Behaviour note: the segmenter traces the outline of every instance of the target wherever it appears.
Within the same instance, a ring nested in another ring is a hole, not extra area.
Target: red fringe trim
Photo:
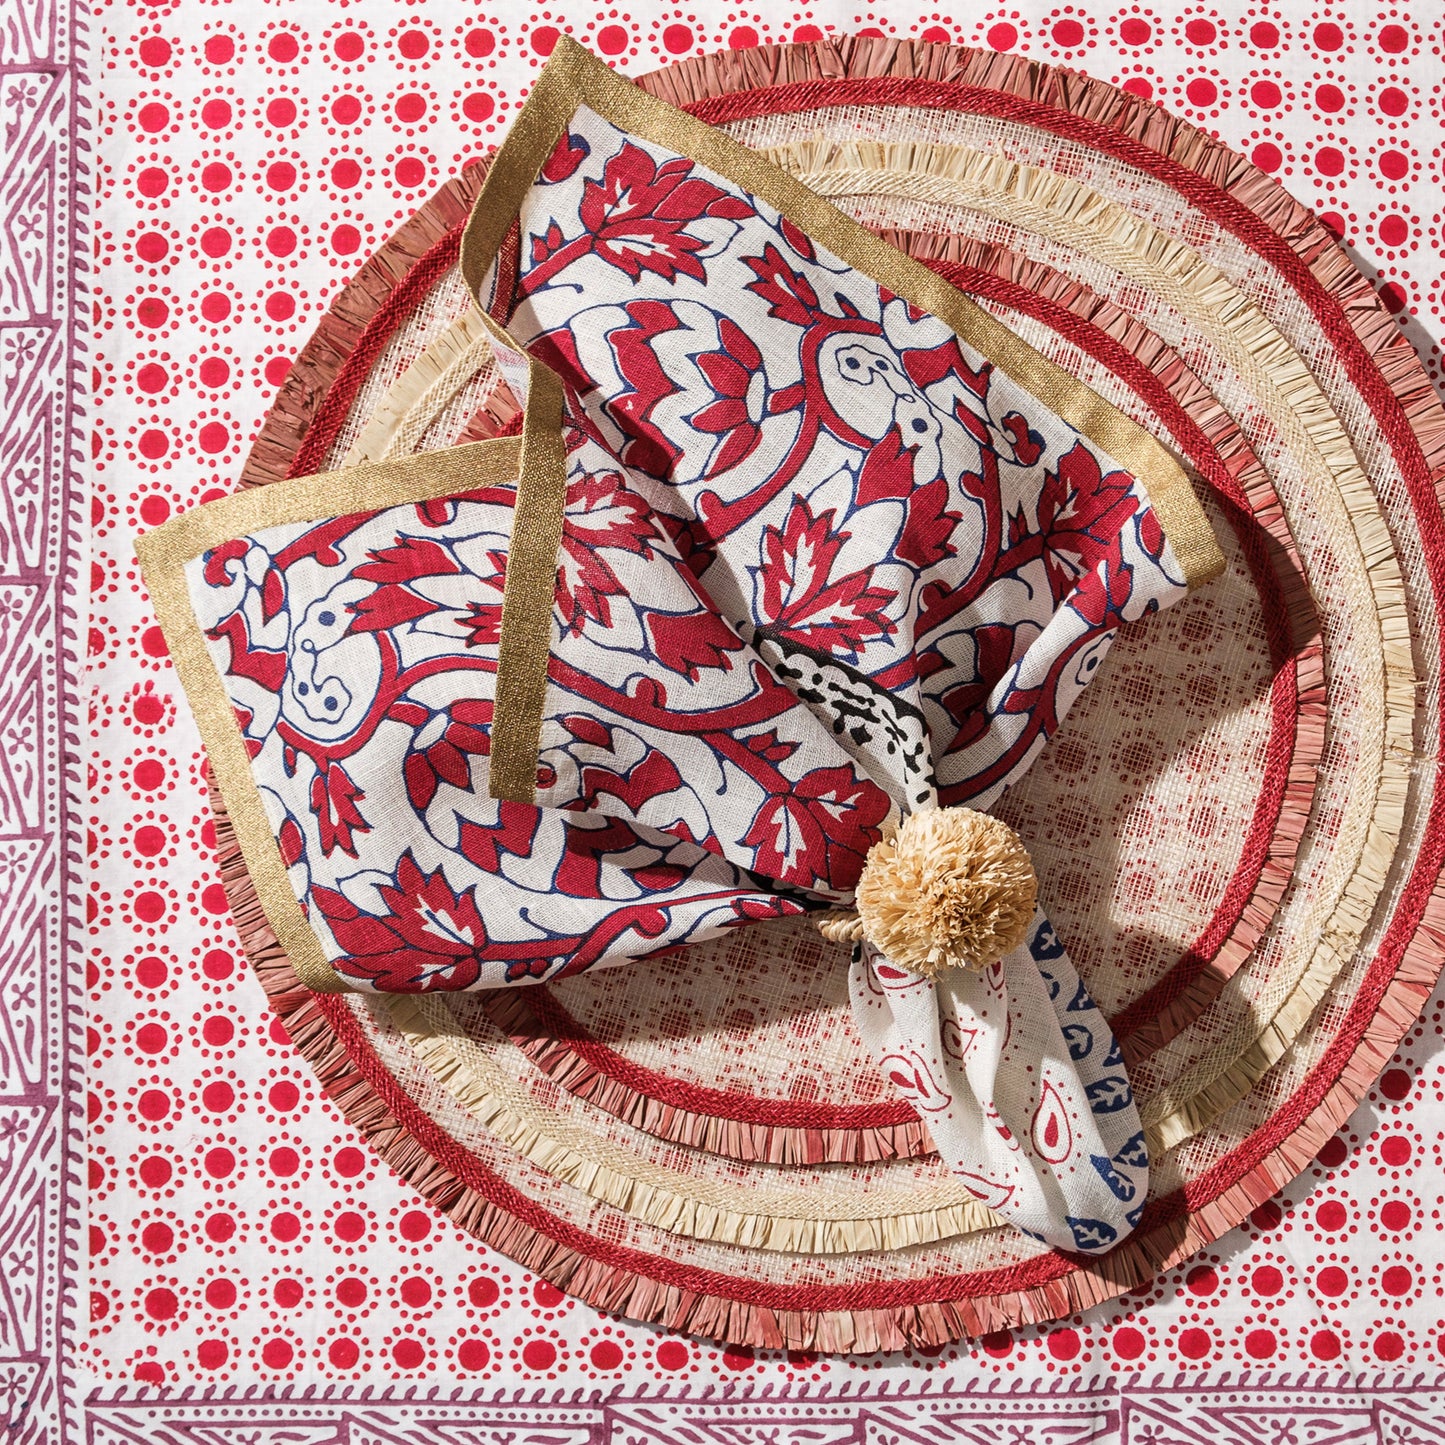
[[[914,1109],[900,1101],[849,1107],[771,1099],[690,1085],[646,1069],[594,1040],[545,988],[494,991],[484,999],[487,1013],[539,1070],[559,1086],[655,1137],[744,1161],[784,1165],[867,1162],[924,1155],[933,1151],[933,1144]]]

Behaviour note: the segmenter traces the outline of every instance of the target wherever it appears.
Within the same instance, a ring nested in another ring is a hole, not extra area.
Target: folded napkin
[[[1147,1153],[1119,1049],[1041,910],[1023,846],[986,811],[1029,766],[1101,662],[1118,628],[1172,602],[1223,564],[1186,477],[1158,442],[936,277],[725,136],[643,94],[564,39],[489,169],[461,259],[502,373],[524,408],[523,434],[285,483],[198,508],[141,540],[145,574],[268,919],[308,984],[399,992],[508,987],[648,958],[756,921],[814,910],[826,933],[852,942],[851,993],[858,1030],[961,1180],[1001,1216],[1056,1248],[1099,1253],[1133,1228],[1147,1192]]]

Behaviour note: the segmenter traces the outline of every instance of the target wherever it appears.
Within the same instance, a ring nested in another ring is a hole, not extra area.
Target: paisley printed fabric
[[[534,804],[492,800],[488,784],[516,491],[509,478],[439,496],[409,480],[425,474],[426,456],[402,464],[384,505],[332,516],[323,502],[348,494],[348,473],[284,484],[316,505],[196,548],[182,565],[186,618],[162,615],[169,636],[197,627],[246,751],[247,777],[222,780],[232,811],[254,798],[284,865],[289,895],[266,906],[298,908],[325,959],[348,986],[387,992],[496,988],[642,959],[754,922],[848,902],[868,848],[909,810],[942,804],[987,808],[1029,765],[1098,667],[1118,628],[1178,599],[1190,581],[1144,482],[943,321],[843,260],[741,184],[579,102],[522,200],[512,240],[483,278],[478,301],[506,335],[498,363],[525,402],[528,358],[562,379],[566,480]],[[1042,914],[1025,945],[992,969],[928,984],[862,947],[851,968],[857,1025],[962,1180],[1001,1215],[1058,1248],[1098,1253],[1132,1229],[1147,1189],[1147,1155],[1118,1048]]]
[[[1018,1227],[1060,1248],[1088,1254],[1106,1251],[1138,1223],[1148,1189],[1148,1154],[1120,1050],[1106,1022],[1088,995],[1047,919],[1037,912],[1027,942],[984,972],[951,970],[935,982],[904,971],[865,944],[854,959],[849,983],[855,1023],[886,1075],[918,1110],[940,1152],[971,1192]]]

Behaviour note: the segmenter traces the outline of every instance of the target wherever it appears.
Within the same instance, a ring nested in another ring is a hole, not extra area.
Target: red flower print
[[[340,892],[317,885],[311,895],[344,954],[346,971],[371,979],[380,991],[417,992],[432,988],[465,989],[476,982],[487,956],[487,933],[472,890],[454,893],[440,870],[426,876],[408,851],[400,858],[394,884],[381,885],[377,891],[387,913],[379,916],[362,912]]]
[[[782,529],[768,527],[763,531],[761,567],[754,570],[761,587],[760,619],[770,632],[828,652],[845,653],[854,661],[866,641],[891,634],[897,626],[884,615],[897,598],[896,592],[870,585],[870,574],[863,569],[831,581],[831,570],[850,533],[833,531],[835,513],[830,510],[814,518],[805,499],[795,499]]]
[[[328,857],[338,848],[351,857],[357,857],[353,834],[371,831],[356,804],[367,796],[354,782],[341,764],[328,761],[312,780],[310,790],[311,809],[317,818],[323,855]]]
[[[1046,561],[1054,600],[1059,603],[1072,590],[1078,578],[1106,559],[1119,559],[1121,544],[1120,535],[1125,523],[1141,505],[1130,475],[1120,470],[1103,475],[1097,458],[1080,442],[1061,458],[1057,471],[1047,473],[1038,504],[1039,541]]]
[[[708,466],[709,477],[733,468],[751,456],[762,440],[761,422],[767,393],[761,353],[738,325],[724,317],[719,323],[720,350],[698,354],[696,364],[711,386],[716,398],[687,419],[694,429],[724,438],[721,445]]]
[[[425,812],[442,782],[459,789],[471,789],[470,756],[489,756],[493,706],[490,700],[471,699],[458,701],[449,708],[444,732],[426,747],[410,751],[403,762],[403,775],[409,800],[418,813]],[[424,725],[430,729],[432,720],[429,715]]]
[[[532,269],[522,281],[525,291],[535,291],[582,255],[591,252],[637,281],[645,270],[672,282],[680,273],[702,281],[705,273],[697,255],[710,241],[689,231],[688,224],[704,218],[742,220],[753,214],[748,203],[695,174],[692,160],[680,156],[659,166],[643,148],[630,142],[607,161],[602,180],[585,181],[578,214],[587,234],[568,243],[554,220],[532,244]]]
[[[855,886],[868,850],[879,838],[879,825],[890,810],[890,799],[875,784],[858,776],[851,767],[819,768],[799,779],[790,791],[769,797],[758,811],[742,841],[754,850],[755,870],[781,882],[809,888],[846,890]]]
[[[651,343],[659,336],[678,329],[680,324],[670,304],[660,301],[629,302],[624,308],[630,324],[613,329],[607,336],[620,374],[627,383],[627,390],[607,401],[607,410],[627,437],[620,459],[628,465],[658,478],[668,479],[682,452],[650,419],[658,404],[682,390],[666,373]]]
[[[448,549],[434,541],[423,538],[400,537],[394,545],[369,552],[369,561],[356,567],[354,576],[359,580],[376,583],[375,591],[349,605],[354,617],[349,629],[353,632],[385,630],[418,620],[441,609],[439,605],[412,588],[410,584],[429,577],[459,576],[463,569]]]
[[[745,262],[757,279],[747,284],[746,288],[768,303],[770,316],[801,327],[808,327],[820,320],[830,319],[822,309],[815,290],[806,276],[792,268],[775,245],[770,243],[765,246],[762,257],[744,257]]]
[[[951,540],[962,520],[962,514],[947,508],[949,489],[944,479],[940,477],[912,490],[906,499],[906,518],[902,532],[894,548],[895,554],[902,560],[923,571],[934,567],[958,551]]]
[[[882,499],[901,499],[909,496],[914,487],[914,449],[905,445],[899,428],[893,425],[882,439],[869,448],[859,472],[855,495],[857,505],[861,507]]]

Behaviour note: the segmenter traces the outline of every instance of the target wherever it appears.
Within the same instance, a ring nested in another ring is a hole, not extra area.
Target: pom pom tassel
[[[818,930],[834,942],[869,941],[896,966],[932,979],[948,968],[984,969],[1024,942],[1034,913],[1038,881],[1023,842],[1010,827],[990,815],[960,807],[924,810],[911,815],[870,849],[855,892],[855,910],[830,910],[817,918]]]

